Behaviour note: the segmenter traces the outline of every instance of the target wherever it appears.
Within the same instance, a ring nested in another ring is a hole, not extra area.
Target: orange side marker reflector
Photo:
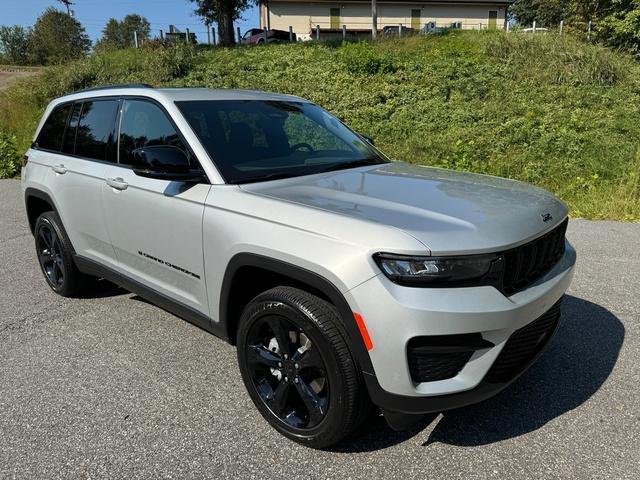
[[[370,337],[363,319],[360,313],[354,312],[354,317],[356,321],[358,327],[366,348],[368,352],[373,349],[373,344]]]

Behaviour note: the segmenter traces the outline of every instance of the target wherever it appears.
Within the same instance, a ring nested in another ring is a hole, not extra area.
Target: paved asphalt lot
[[[48,289],[38,268],[16,181],[0,181],[0,478],[150,478],[393,478],[640,478],[640,251],[640,225],[608,222],[571,221],[568,236],[580,253],[574,284],[565,302],[563,324],[541,360],[507,390],[482,404],[439,415],[409,433],[391,432],[382,419],[372,419],[360,436],[326,453],[303,448],[274,433],[256,412],[241,382],[233,348],[198,328],[117,288],[99,289],[85,299],[62,299]]]

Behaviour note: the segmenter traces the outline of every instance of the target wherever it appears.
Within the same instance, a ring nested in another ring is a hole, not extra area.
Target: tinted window
[[[173,125],[164,112],[155,104],[142,100],[126,100],[122,113],[119,144],[119,163],[129,165],[133,164],[132,152],[137,149],[152,146],[168,145],[178,147],[190,157],[189,153]]]
[[[72,106],[71,104],[64,105],[55,107],[45,122],[37,138],[36,145],[39,148],[55,151],[59,151],[67,120]]]
[[[112,156],[110,151],[114,141],[114,130],[118,104],[117,100],[97,100],[83,103],[80,117],[77,129],[75,147],[75,155],[98,160],[110,160]]]
[[[69,123],[66,130],[63,141],[62,150],[65,153],[73,154],[74,152],[76,132],[79,118],[80,118],[80,112],[82,107],[82,103],[74,103],[70,118]]]
[[[231,183],[241,183],[279,177],[306,175],[325,171],[387,162],[376,149],[319,106],[304,102],[248,100],[244,101],[225,100],[221,101],[189,101],[176,103],[227,181]]]

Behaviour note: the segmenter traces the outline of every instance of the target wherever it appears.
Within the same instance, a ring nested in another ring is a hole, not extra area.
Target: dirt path
[[[14,84],[17,80],[39,74],[39,71],[34,69],[23,70],[21,69],[10,67],[4,67],[0,66],[0,91],[7,88]]]

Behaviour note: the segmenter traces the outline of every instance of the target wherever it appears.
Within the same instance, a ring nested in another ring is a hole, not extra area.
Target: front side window
[[[62,141],[68,117],[72,107],[72,103],[55,107],[45,122],[37,138],[35,145],[38,148],[58,152],[60,151]]]
[[[97,100],[93,101],[88,101],[83,103],[75,137],[75,155],[83,157],[97,160],[108,161],[113,161],[113,156],[112,148],[114,141],[115,120],[117,114],[118,104],[118,100]]]
[[[133,152],[144,147],[163,146],[172,146],[181,149],[191,159],[188,150],[185,146],[172,123],[158,106],[148,101],[140,100],[125,100],[121,120],[119,143],[119,163],[126,165],[134,165],[134,159]]]
[[[372,146],[319,106],[304,102],[245,100],[213,101],[185,101],[176,103],[228,183],[244,183],[269,179],[290,177],[379,163],[387,163],[386,159]]]

